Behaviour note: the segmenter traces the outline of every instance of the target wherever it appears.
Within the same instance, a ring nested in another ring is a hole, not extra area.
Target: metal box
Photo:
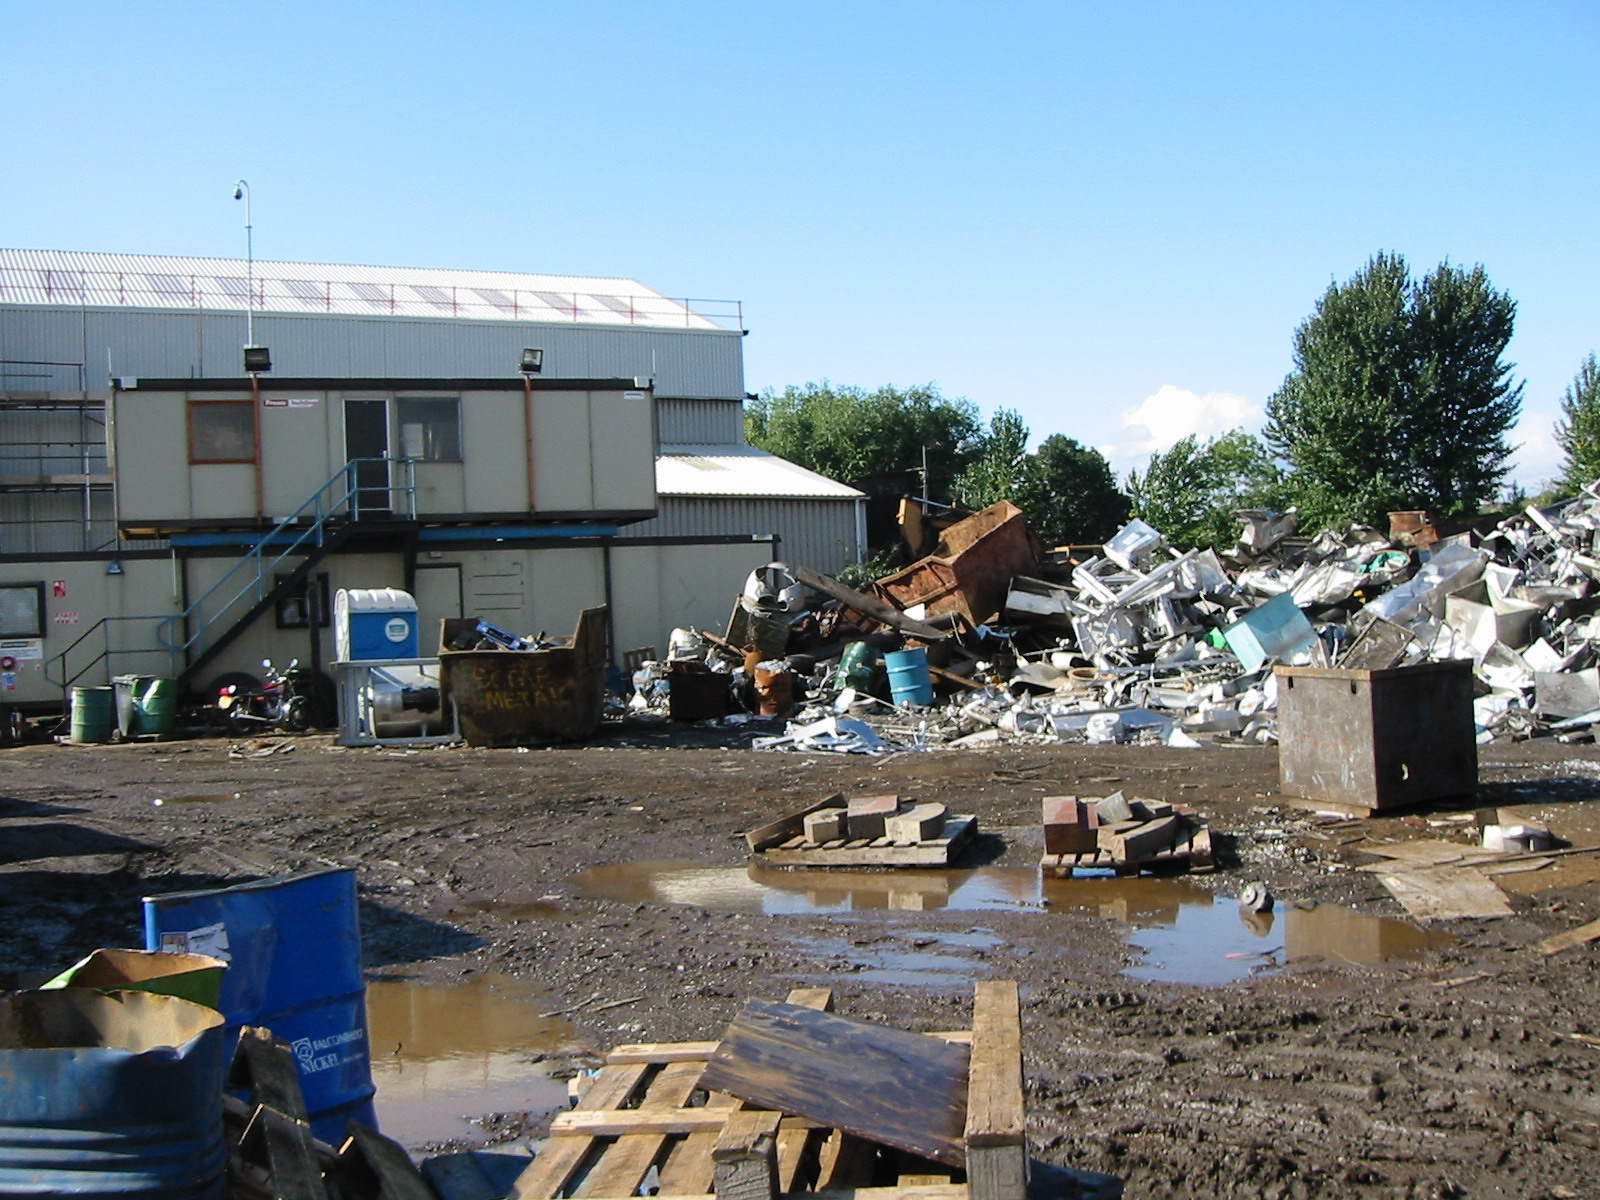
[[[1470,796],[1477,787],[1477,749],[1472,707],[1473,678],[1470,660],[1452,660],[1379,670],[1361,670],[1277,666],[1280,755],[1280,790],[1283,794],[1329,803],[1331,807],[1373,810],[1405,806],[1446,797]]]

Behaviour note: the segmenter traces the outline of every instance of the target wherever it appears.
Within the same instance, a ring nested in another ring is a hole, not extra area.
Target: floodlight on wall
[[[530,375],[540,373],[542,369],[543,353],[542,349],[536,348],[524,348],[521,355],[520,370],[525,375]]]
[[[272,368],[269,348],[251,345],[243,348],[244,370],[249,374],[256,374],[270,372]]]

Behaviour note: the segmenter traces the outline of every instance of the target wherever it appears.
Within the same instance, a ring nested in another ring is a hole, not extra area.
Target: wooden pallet
[[[337,1149],[312,1137],[293,1053],[266,1028],[244,1027],[230,1073],[230,1086],[250,1093],[250,1101],[226,1093],[223,1099],[225,1134],[230,1148],[229,1181],[232,1200],[438,1200],[402,1146],[371,1129],[351,1122],[349,1135]]]
[[[841,839],[820,843],[807,841],[803,836],[805,816],[821,809],[843,805],[844,796],[837,794],[744,834],[752,856],[769,865],[807,867],[937,867],[950,866],[977,834],[977,818],[973,815],[953,816],[947,819],[940,837],[918,842],[898,842],[882,837],[874,839]]]
[[[1048,877],[1067,878],[1090,871],[1113,870],[1119,877],[1143,874],[1205,873],[1215,869],[1209,828],[1201,826],[1185,830],[1173,847],[1138,860],[1124,861],[1116,859],[1103,850],[1074,855],[1043,855],[1039,867]]]
[[[977,833],[977,818],[973,815],[954,816],[946,820],[942,837],[918,842],[898,842],[882,837],[875,839],[842,839],[821,843],[809,842],[798,835],[758,852],[755,857],[768,864],[783,866],[842,867],[894,866],[909,867],[929,867],[950,866]]]
[[[1017,987],[1014,983],[978,983],[972,1030],[926,1035],[970,1047],[965,1127],[966,1170],[917,1158],[790,1114],[761,1109],[726,1094],[699,1090],[698,1083],[719,1042],[622,1045],[614,1049],[573,1110],[555,1117],[547,1143],[508,1195],[516,1200],[627,1200],[655,1168],[660,1196],[681,1200],[765,1200],[828,1193],[828,1200],[1025,1200],[1027,1167]],[[831,991],[802,988],[789,994],[788,1003],[831,1011]]]

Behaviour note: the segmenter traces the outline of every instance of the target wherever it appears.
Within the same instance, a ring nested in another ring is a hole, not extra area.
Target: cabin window
[[[0,638],[40,638],[44,636],[44,583],[0,585]]]
[[[189,401],[189,446],[191,463],[250,463],[255,461],[255,425],[252,401]]]
[[[426,462],[460,462],[462,458],[461,448],[459,398],[398,398],[397,403],[400,455]]]

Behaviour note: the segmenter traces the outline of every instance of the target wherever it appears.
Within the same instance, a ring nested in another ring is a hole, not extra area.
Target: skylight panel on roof
[[[509,295],[496,289],[473,289],[478,296],[494,307],[505,313],[512,313],[516,312],[516,306]]]
[[[290,295],[313,307],[325,309],[329,306],[329,298],[325,290],[320,286],[307,280],[286,279],[281,281]]]
[[[452,296],[443,289],[435,286],[413,284],[410,288],[426,302],[443,311],[454,313],[456,304]]]
[[[223,277],[214,277],[212,281],[216,284],[222,293],[232,299],[245,303],[249,295],[249,288],[246,280],[235,276],[225,276]]]
[[[550,292],[539,291],[533,293],[537,298],[549,306],[567,315],[574,315],[578,312],[575,294],[562,294]]]
[[[385,311],[390,311],[393,307],[392,297],[388,289],[376,284],[360,282],[351,282],[347,285],[353,293],[373,307]]]
[[[606,308],[619,315],[627,317],[631,321],[636,315],[634,307],[630,300],[625,300],[620,297],[609,295],[597,295],[592,297]]]

